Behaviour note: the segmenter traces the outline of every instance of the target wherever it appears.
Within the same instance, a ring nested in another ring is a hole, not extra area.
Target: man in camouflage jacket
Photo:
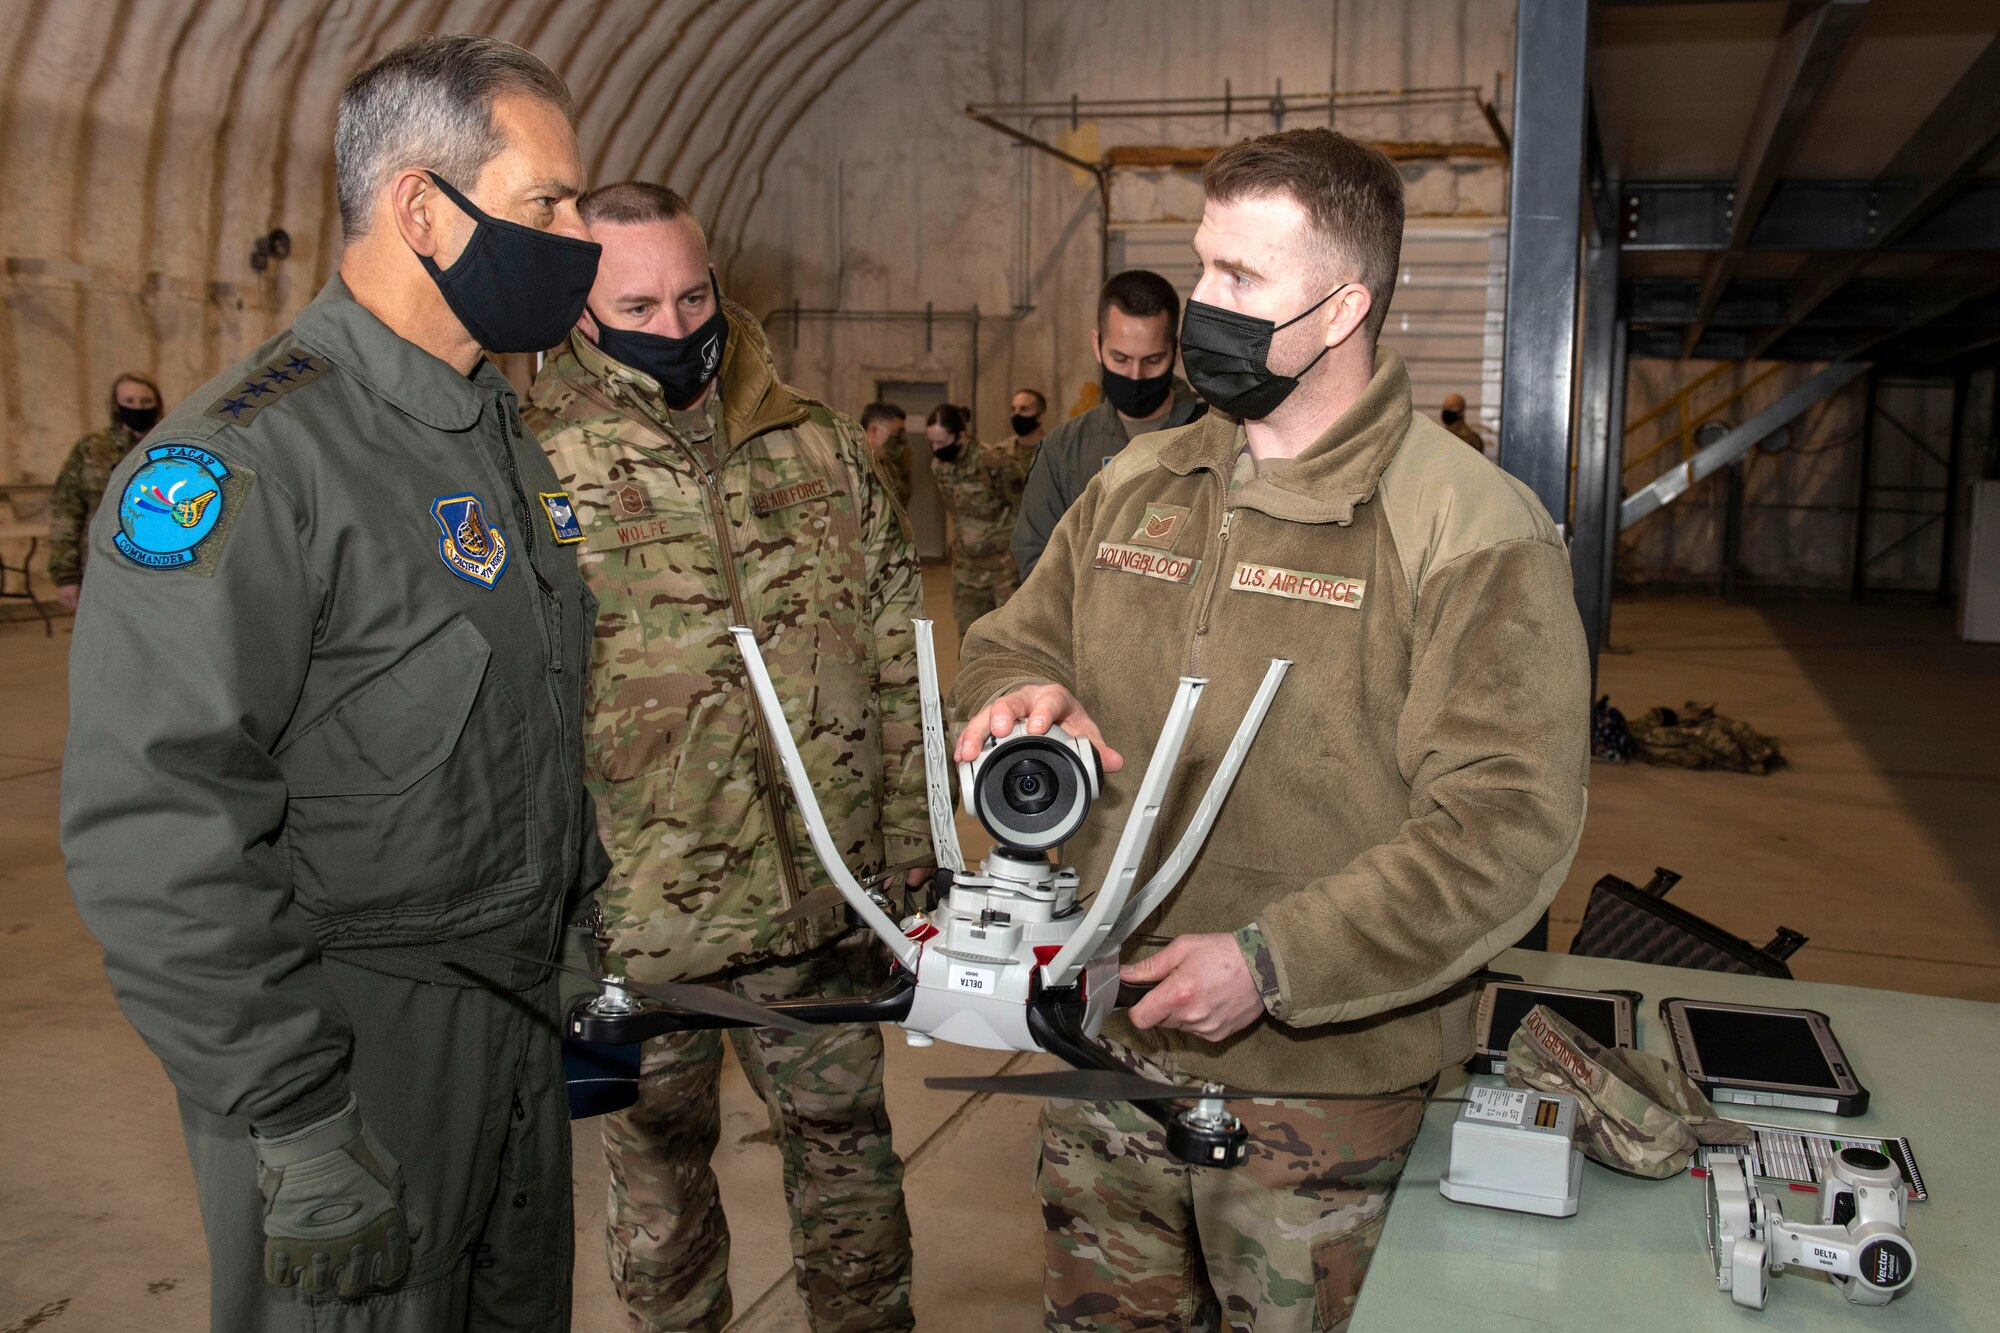
[[[586,318],[541,369],[528,415],[574,505],[551,522],[601,603],[586,699],[586,769],[615,871],[599,897],[606,966],[646,982],[714,979],[753,999],[862,993],[873,986],[867,951],[839,943],[849,927],[840,908],[782,926],[775,918],[822,880],[728,627],[755,630],[836,843],[857,872],[929,859],[912,618],[920,609],[919,569],[904,522],[855,423],[779,382],[755,319],[718,298],[702,232],[678,194],[630,182],[592,192],[580,205],[605,251]],[[802,1037],[773,1029],[734,1029],[736,1055],[769,1108],[784,1163],[798,1287],[815,1331],[911,1328],[909,1233],[883,1096],[881,1031],[873,1026],[827,1027]],[[643,1330],[719,1330],[729,1321],[728,1234],[708,1159],[718,1136],[719,1033],[682,1033],[647,1043],[638,1104],[605,1122],[610,1171],[609,1258],[614,1283]]]
[[[970,429],[954,431],[942,423],[927,426],[932,448],[931,470],[952,521],[950,553],[953,582],[953,614],[962,635],[983,615],[1002,606],[1020,585],[1020,578],[1009,545],[1029,470],[1035,458],[1035,442],[1012,435],[998,442],[982,444],[972,439]]]
[[[56,478],[50,508],[49,571],[63,606],[74,612],[82,578],[88,528],[114,469],[160,418],[162,403],[158,388],[145,378],[126,373],[113,382],[111,393],[112,420],[105,428],[82,437],[73,446]]]

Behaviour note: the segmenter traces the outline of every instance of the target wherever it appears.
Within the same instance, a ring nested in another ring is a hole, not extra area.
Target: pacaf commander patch
[[[193,444],[167,443],[146,449],[146,460],[129,479],[117,505],[118,530],[111,539],[115,548],[128,562],[149,570],[187,569],[203,576],[211,574],[236,512],[255,475],[246,469],[231,469],[215,455]]]

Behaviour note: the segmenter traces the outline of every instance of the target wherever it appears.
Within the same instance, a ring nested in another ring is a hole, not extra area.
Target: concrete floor
[[[1793,963],[1800,977],[2000,1001],[2000,707],[2000,650],[1956,645],[1943,612],[1837,606],[1733,607],[1693,599],[1621,602],[1602,685],[1625,711],[1701,699],[1782,738],[1794,766],[1768,778],[1598,765],[1584,846],[1552,914],[1557,947],[1572,933],[1590,883],[1607,871],[1641,882],[1660,864],[1685,874],[1674,900],[1758,941],[1783,922],[1813,937]],[[169,1084],[110,1000],[97,955],[68,902],[55,833],[63,723],[65,628],[46,640],[37,624],[0,627],[0,1098],[0,1332],[189,1333],[205,1328],[206,1262]],[[920,1082],[928,1074],[991,1071],[1011,1062],[1002,1055],[940,1046],[918,1053],[892,1040],[890,1080],[917,1250],[916,1304],[923,1327],[1013,1333],[1037,1322],[1040,1246],[1032,1189],[1035,1105],[930,1092]],[[792,1288],[777,1156],[760,1106],[731,1066],[718,1168],[736,1236],[732,1275],[741,1330],[804,1330]],[[605,1172],[588,1122],[577,1129],[577,1321],[580,1333],[625,1329],[600,1259]],[[949,592],[932,570],[928,600],[942,614]]]

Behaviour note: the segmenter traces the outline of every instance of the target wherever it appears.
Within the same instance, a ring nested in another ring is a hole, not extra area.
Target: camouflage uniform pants
[[[1304,1332],[1345,1329],[1376,1245],[1394,1188],[1422,1119],[1422,1103],[1231,1101],[1251,1134],[1247,1163],[1230,1171],[1185,1166],[1167,1152],[1160,1126],[1128,1103],[1055,1101],[1044,1110],[1040,1189],[1045,1226],[1045,1329],[1053,1331],[1111,1330]]]
[[[955,576],[953,583],[953,614],[962,637],[979,618],[1003,605],[1019,589],[1019,577],[1009,577],[996,582],[978,583]]]
[[[794,1034],[774,1029],[729,1029],[739,1061],[768,1109],[783,1162],[796,1283],[815,1333],[910,1328],[911,1250],[902,1190],[903,1165],[894,1150],[883,1095],[883,1046],[879,1027],[857,1024]],[[720,1135],[721,1032],[682,1033],[645,1043],[638,1104],[604,1120],[604,1145],[610,1168],[608,1259],[614,1285],[643,1333],[703,1333],[724,1328],[734,1313],[727,1275],[730,1237],[709,1160]],[[863,994],[874,984],[865,952],[836,947],[736,974],[729,988],[753,1000]]]

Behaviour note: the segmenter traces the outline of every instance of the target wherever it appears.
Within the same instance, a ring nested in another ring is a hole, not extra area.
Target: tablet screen
[[[1689,1005],[1682,1010],[1705,1076],[1713,1080],[1788,1084],[1831,1089],[1839,1086],[1807,1020],[1802,1016],[1715,1009]]]
[[[1617,1045],[1616,1005],[1612,998],[1603,996],[1555,994],[1496,984],[1487,1049],[1504,1052],[1525,1015],[1538,1004],[1545,1005],[1603,1046],[1610,1047]]]

